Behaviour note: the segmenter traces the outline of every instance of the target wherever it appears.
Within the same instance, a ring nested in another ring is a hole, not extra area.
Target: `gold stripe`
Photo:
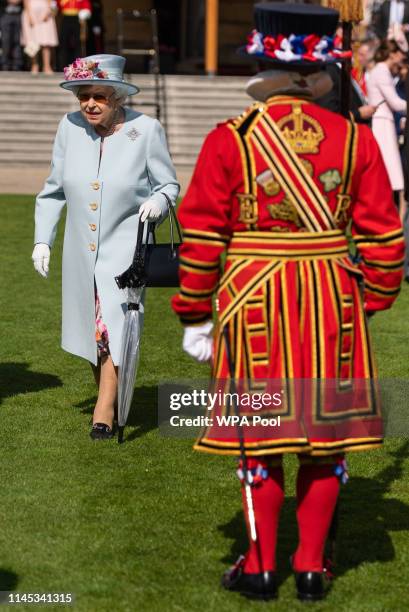
[[[280,149],[280,151],[292,171],[310,198],[312,203],[316,205],[316,212],[318,212],[323,222],[326,227],[335,228],[335,223],[332,214],[325,199],[310,175],[306,173],[298,156],[286,142],[277,125],[273,122],[268,114],[264,114],[263,118],[276,137],[276,144]]]
[[[203,289],[197,289],[186,287],[184,284],[180,285],[180,291],[184,293],[186,293],[193,297],[197,296],[200,297],[210,297],[214,291],[214,290],[217,285],[217,284],[212,287],[213,288]]]
[[[185,244],[189,243],[190,244],[196,244],[205,245],[209,247],[216,247],[214,246],[220,247],[218,246],[225,248],[227,243],[222,241],[212,240],[203,240],[196,238],[191,237],[193,238],[184,238],[184,239],[183,243]]]
[[[232,241],[236,238],[245,238],[250,240],[265,239],[269,241],[279,240],[281,242],[285,242],[288,240],[308,240],[313,239],[314,243],[317,242],[344,238],[346,241],[345,233],[341,230],[335,229],[333,230],[329,230],[318,232],[289,232],[284,235],[278,232],[256,231],[250,233],[243,231],[237,231],[232,233]]]
[[[335,345],[336,349],[330,356],[334,375],[339,378],[339,361],[338,357],[340,353],[341,330],[345,327],[341,322],[341,319],[335,292],[334,280],[331,274],[332,261],[329,264],[325,266],[325,272],[326,274],[328,291],[332,306],[332,310],[336,323],[336,334]],[[351,324],[344,324],[346,325],[353,325]]]
[[[287,300],[288,293],[287,288],[286,269],[287,268],[283,267],[280,272],[282,291],[282,308],[284,336],[284,341],[288,350],[286,350],[288,371],[287,378],[294,378],[294,374],[293,353],[291,345],[291,335],[289,323],[289,308]]]
[[[342,184],[341,193],[345,194],[348,190],[348,185],[346,185],[346,182],[349,164],[349,154],[350,144],[352,132],[352,126],[350,121],[347,121],[347,132],[345,141],[343,161],[343,169]]]
[[[198,236],[198,237],[202,236],[224,240],[227,242],[231,239],[229,235],[221,234],[216,232],[212,232],[191,228],[187,228],[189,229],[183,229],[183,235],[190,236],[188,237],[194,236]]]
[[[259,249],[255,250],[254,248],[230,248],[228,252],[227,256],[243,254],[244,255],[251,255],[254,257],[260,256],[258,257],[268,256],[275,255],[278,257],[283,257],[286,259],[290,259],[310,256],[312,258],[322,259],[326,255],[336,255],[343,256],[348,255],[348,250],[344,247],[336,247],[338,248],[323,249],[321,250],[317,249],[317,253],[313,253],[312,250],[293,250],[290,252],[286,249]]]
[[[201,302],[205,302],[211,299],[209,295],[209,297],[192,297],[184,295],[179,294],[180,299],[184,301],[195,303]]]
[[[180,258],[180,262],[185,263],[188,265],[191,264],[203,268],[214,268],[215,271],[217,271],[219,267],[219,263],[218,261],[214,262],[209,262],[195,259],[184,256],[186,255],[181,255]]]
[[[386,261],[380,260],[374,260],[363,257],[363,262],[370,267],[389,268],[391,268],[390,269],[394,267],[399,268],[403,266],[404,262],[404,258],[402,258],[398,260],[390,260]]]
[[[190,266],[186,264],[181,264],[180,262],[179,268],[183,271],[194,274],[207,276],[216,274],[218,270],[199,270]]]
[[[364,235],[356,235],[352,237],[356,241],[363,239],[368,240],[366,239],[376,240],[383,239],[389,237],[403,237],[403,233],[401,229],[397,229],[389,231],[383,234],[371,235],[372,234]]]
[[[300,283],[300,307],[301,313],[300,326],[301,338],[305,337],[304,336],[305,326],[306,299],[305,288],[306,284],[305,277],[305,269],[304,264],[305,263],[301,262],[299,267]]]
[[[262,283],[265,282],[266,277],[276,268],[275,273],[279,270],[283,264],[279,261],[274,261],[263,267],[246,285],[245,284],[235,298],[235,300],[226,308],[225,312],[221,315],[220,320],[221,324],[225,325],[230,318],[236,313],[247,298],[247,292],[251,289],[252,293],[256,292]]]
[[[249,174],[247,170],[247,162],[245,154],[242,140],[235,126],[231,124],[227,124],[227,126],[233,134],[239,149],[241,161],[243,176],[244,193],[249,193],[250,187]]]
[[[236,340],[235,363],[235,377],[240,379],[240,370],[241,362],[239,356],[243,356],[243,332],[242,334],[243,326],[243,312],[241,309],[237,314],[237,319],[236,323],[237,327]]]
[[[290,176],[277,157],[272,155],[270,143],[268,143],[263,134],[257,129],[254,133],[254,141],[261,155],[269,168],[273,165],[275,171],[274,174],[282,189],[291,200],[297,211],[308,229],[318,231],[322,229],[318,222],[315,218],[310,208],[303,206],[304,202],[304,198],[292,181]]]
[[[315,271],[317,288],[318,308],[318,320],[319,318],[318,332],[320,337],[319,340],[320,354],[321,366],[322,370],[321,373],[321,377],[326,377],[327,375],[326,359],[325,342],[325,326],[323,304],[322,295],[323,297],[322,285],[322,281],[320,273],[320,269],[319,265],[317,261],[313,261],[312,265]]]
[[[357,243],[358,248],[365,247],[386,247],[393,246],[400,243],[403,243],[403,237],[401,237],[385,242],[379,242],[375,241],[371,242],[361,242]]]
[[[248,260],[236,259],[230,268],[225,272],[220,280],[220,283],[218,291],[221,292],[232,279],[235,274],[240,272],[243,267],[247,267],[248,264],[252,263],[252,260]]]
[[[297,443],[306,445],[307,450],[311,443],[310,443],[307,438],[282,438],[276,439],[266,439],[261,441],[262,444],[273,443],[275,444],[292,443],[296,444]],[[238,446],[238,442],[219,441],[211,438],[207,438],[203,437],[200,441],[204,443],[211,444],[215,446],[224,446],[233,448]],[[245,441],[245,448],[256,448],[260,445],[260,441],[251,442]]]

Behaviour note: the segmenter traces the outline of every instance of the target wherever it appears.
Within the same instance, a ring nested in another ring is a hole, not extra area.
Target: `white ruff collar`
[[[270,70],[259,73],[251,78],[246,85],[246,93],[258,101],[265,101],[273,95],[292,95],[303,98],[314,99],[321,97],[330,91],[333,86],[332,80],[328,74],[322,71],[304,76],[296,72],[276,70]]]

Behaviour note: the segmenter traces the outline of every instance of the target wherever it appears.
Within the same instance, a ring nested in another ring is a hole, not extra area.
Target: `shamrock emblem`
[[[324,184],[324,190],[326,193],[333,190],[342,182],[341,176],[338,169],[330,169],[319,176],[320,181]]]

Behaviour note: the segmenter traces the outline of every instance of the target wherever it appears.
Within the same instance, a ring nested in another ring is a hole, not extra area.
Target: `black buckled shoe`
[[[298,599],[302,601],[317,601],[323,599],[324,595],[324,590],[322,573],[318,572],[296,572],[295,577]]]
[[[251,599],[269,600],[277,598],[277,585],[275,572],[269,571],[261,573],[246,573],[243,571],[244,557],[241,555],[235,565],[225,572],[222,577],[221,583],[224,588],[230,591],[238,592]]]
[[[113,439],[114,433],[113,428],[103,423],[94,423],[90,433],[90,437],[95,440],[109,439]]]

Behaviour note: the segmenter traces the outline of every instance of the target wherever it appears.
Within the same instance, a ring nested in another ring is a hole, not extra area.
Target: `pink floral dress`
[[[96,320],[95,335],[97,346],[98,357],[102,357],[106,356],[110,354],[109,345],[109,337],[107,327],[103,321],[101,307],[99,297],[95,286],[95,304]]]

